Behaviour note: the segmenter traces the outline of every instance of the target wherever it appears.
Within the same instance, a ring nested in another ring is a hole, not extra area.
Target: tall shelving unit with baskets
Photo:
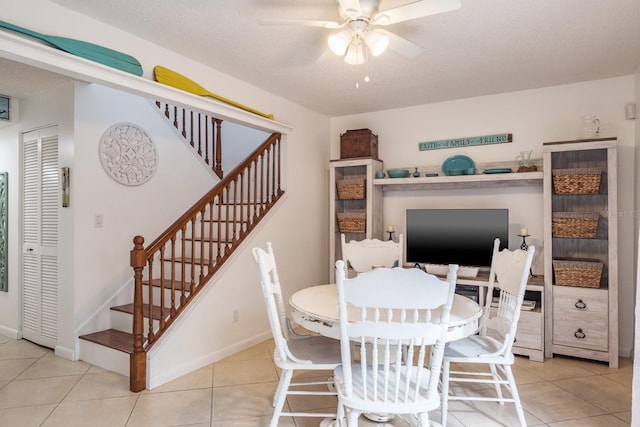
[[[373,185],[374,174],[383,170],[383,162],[375,159],[349,159],[330,161],[330,219],[329,223],[330,271],[331,282],[335,282],[335,262],[342,258],[340,234],[344,233],[347,241],[377,238],[381,239],[383,234],[382,217],[382,187]]]
[[[617,195],[616,138],[599,138],[571,141],[549,142],[543,144],[544,180],[544,219],[545,317],[545,356],[549,358],[559,354],[607,362],[611,368],[618,368],[618,314]]]

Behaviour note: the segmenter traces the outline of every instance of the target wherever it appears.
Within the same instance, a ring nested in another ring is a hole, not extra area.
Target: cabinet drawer
[[[541,312],[531,311],[521,311],[516,334],[516,339],[513,346],[542,350],[542,341],[543,319]]]
[[[538,350],[542,350],[543,346],[543,316],[541,312],[537,311],[521,311],[516,334],[516,338],[514,342],[514,346]],[[493,310],[489,318],[493,318]]]
[[[608,294],[606,289],[591,289],[554,286],[553,297],[553,340],[555,344],[595,350],[607,351],[608,347]]]

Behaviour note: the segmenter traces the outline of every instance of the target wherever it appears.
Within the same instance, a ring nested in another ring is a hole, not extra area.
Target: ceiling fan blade
[[[374,30],[378,33],[383,34],[389,37],[389,44],[388,48],[408,58],[414,58],[421,54],[425,50],[422,47],[406,39],[386,30],[380,29]]]
[[[352,18],[360,16],[362,12],[359,0],[338,0],[339,6],[344,14],[348,17]]]
[[[343,27],[345,23],[340,23],[332,21],[312,20],[284,19],[286,18],[259,18],[258,23],[262,25],[292,25],[296,26],[319,27],[331,29],[337,29]]]
[[[461,8],[461,0],[422,0],[380,12],[374,18],[372,23],[376,25],[389,25],[405,21],[454,10]]]

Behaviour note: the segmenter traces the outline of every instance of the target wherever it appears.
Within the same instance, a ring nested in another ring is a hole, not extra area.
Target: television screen
[[[501,242],[501,249],[508,247],[508,209],[408,209],[406,215],[406,259],[408,263],[445,264],[459,264],[460,266],[489,267],[491,262],[494,238],[499,238]]]

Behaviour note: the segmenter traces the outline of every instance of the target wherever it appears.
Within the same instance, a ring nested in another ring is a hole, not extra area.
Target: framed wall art
[[[11,104],[10,99],[10,97],[2,95],[0,95],[0,120],[10,121],[11,117],[10,104]]]

